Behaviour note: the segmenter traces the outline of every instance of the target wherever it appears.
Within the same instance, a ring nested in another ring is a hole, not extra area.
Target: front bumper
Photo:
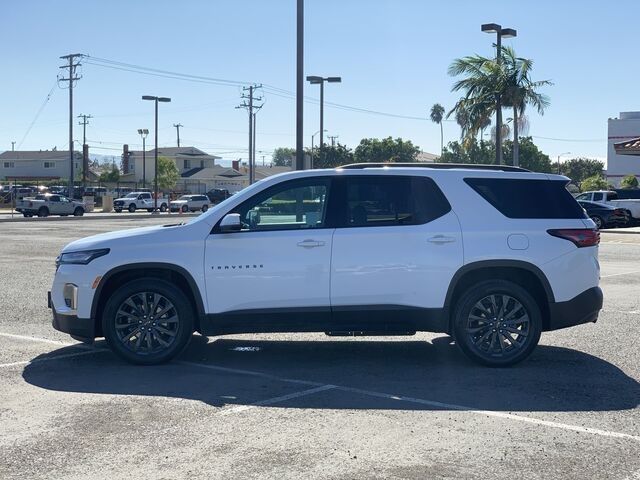
[[[551,303],[549,306],[549,323],[547,331],[560,329],[591,322],[596,322],[599,312],[602,308],[603,304],[603,295],[602,290],[598,287],[592,287],[578,295],[572,299],[564,302]]]
[[[52,325],[54,329],[69,334],[72,338],[85,343],[93,343],[95,336],[95,323],[93,320],[86,318],[80,318],[76,315],[72,314],[62,314],[56,311],[56,310],[51,299],[51,292],[48,292],[48,306],[52,311]]]

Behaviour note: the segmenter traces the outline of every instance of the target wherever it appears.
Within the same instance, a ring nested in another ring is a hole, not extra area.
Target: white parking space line
[[[322,385],[321,386],[281,396],[258,401],[249,405],[243,405],[225,409],[219,412],[219,415],[227,415],[242,412],[262,406],[268,406],[287,401],[293,399],[337,388],[335,385]]]
[[[213,365],[187,361],[176,361],[175,363],[213,370],[219,371],[260,377],[263,378],[282,382],[313,386],[326,386],[319,382],[285,378],[259,372],[223,367]]]
[[[13,339],[31,341],[56,345],[61,346],[82,346],[85,348],[92,348],[89,346],[78,342],[74,343],[70,342],[65,342],[36,337],[6,333],[0,332],[0,337],[10,338]]]
[[[0,364],[0,368],[31,364],[62,359],[92,354],[103,352],[107,352],[107,349],[94,349],[89,351],[85,350],[81,352],[60,355],[42,358],[38,358],[31,360],[22,361]]]
[[[640,271],[633,271],[629,272],[626,272],[614,274],[612,274],[601,276],[601,279],[619,276],[625,275],[640,274]]]
[[[550,421],[503,412],[484,410],[462,405],[445,403],[432,400],[409,397],[343,386],[338,385],[324,384],[317,382],[286,378],[255,371],[236,369],[201,363],[185,361],[179,361],[174,363],[212,370],[260,377],[277,381],[298,384],[311,385],[315,387],[310,389],[256,402],[250,405],[234,407],[220,412],[236,413],[260,406],[273,405],[290,399],[313,394],[332,389],[380,398],[418,404],[427,406],[466,412],[478,415],[489,416],[526,423],[534,425],[596,435],[601,436],[635,441],[640,443],[640,436],[623,433],[573,425]],[[79,352],[75,354],[62,355],[33,361],[44,361],[105,351],[107,349],[92,349],[91,351]],[[39,338],[0,333],[0,336],[19,338],[23,340],[30,340],[50,343],[55,341]],[[18,362],[13,364],[5,364],[5,366],[23,363]]]
[[[340,390],[376,397],[408,402],[423,405],[447,409],[462,411],[467,411],[471,413],[501,418],[543,426],[560,429],[609,437],[626,439],[640,442],[640,436],[636,436],[624,433],[608,431],[587,427],[578,426],[543,420],[535,418],[517,415],[510,413],[477,409],[461,405],[451,404],[428,400],[410,397],[400,396],[348,387],[337,386],[336,388]]]

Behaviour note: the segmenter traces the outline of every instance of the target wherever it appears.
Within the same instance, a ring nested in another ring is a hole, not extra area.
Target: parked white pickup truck
[[[621,208],[628,211],[633,220],[640,221],[640,199],[633,199],[619,200],[616,192],[602,190],[604,191],[590,191],[581,193],[574,198],[579,201],[586,201],[607,204],[617,208]]]
[[[132,192],[121,198],[115,199],[113,204],[115,212],[121,212],[125,209],[132,213],[139,209],[144,209],[149,212],[153,212],[155,207],[155,200],[150,192]],[[168,207],[168,199],[165,197],[159,197],[157,200],[158,209],[162,212],[166,211]]]
[[[69,216],[67,215],[82,216],[85,212],[86,208],[85,204],[79,201],[71,200],[61,195],[55,194],[40,194],[33,197],[27,197],[17,203],[16,210],[24,215],[24,217],[31,217],[35,215],[39,217],[46,217],[50,215],[54,215]]]

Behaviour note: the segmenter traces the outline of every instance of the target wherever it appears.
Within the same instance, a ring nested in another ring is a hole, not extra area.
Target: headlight
[[[85,265],[89,263],[93,260],[109,253],[110,249],[105,249],[88,250],[73,252],[63,253],[56,258],[56,266],[63,264],[78,264]]]

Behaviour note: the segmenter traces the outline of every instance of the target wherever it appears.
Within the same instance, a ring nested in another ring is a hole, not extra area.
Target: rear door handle
[[[297,243],[297,246],[305,248],[311,248],[320,247],[325,245],[325,241],[318,241],[310,239],[305,240]]]
[[[440,235],[436,235],[430,238],[427,240],[431,243],[438,244],[442,244],[451,243],[456,241],[455,237]]]

